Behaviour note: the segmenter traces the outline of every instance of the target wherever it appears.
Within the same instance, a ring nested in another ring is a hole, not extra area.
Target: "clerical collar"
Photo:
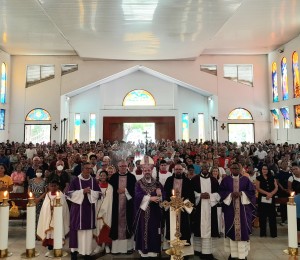
[[[200,174],[201,177],[206,179],[210,177],[210,175],[209,174],[203,175],[205,174],[201,173]]]
[[[182,175],[179,175],[179,176],[175,174],[175,176],[173,176],[177,179],[182,179],[183,178]]]
[[[88,179],[87,177],[87,179],[82,176],[82,175],[81,173],[78,177],[79,179],[83,180],[87,181],[85,180],[90,180],[91,176],[90,175]]]
[[[233,178],[240,178],[242,176],[240,174],[236,176],[232,175]]]

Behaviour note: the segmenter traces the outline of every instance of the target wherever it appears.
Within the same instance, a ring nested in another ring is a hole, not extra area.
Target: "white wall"
[[[5,123],[4,130],[0,130],[0,140],[3,141],[9,139],[9,130],[10,114],[11,116],[10,109],[10,91],[11,71],[11,59],[10,55],[0,50],[0,85],[1,83],[1,79],[2,73],[1,68],[2,70],[2,63],[5,63],[6,65],[7,77],[6,96],[6,102],[5,104],[1,104],[0,102],[0,109],[5,109]]]
[[[252,113],[255,125],[255,141],[261,141],[270,137],[269,97],[268,80],[268,63],[266,55],[250,56],[201,56],[194,61],[83,61],[75,56],[12,56],[11,69],[12,73],[11,84],[11,112],[9,128],[9,139],[23,142],[24,134],[24,118],[29,111],[36,107],[42,107],[48,110],[52,117],[51,123],[60,126],[60,120],[65,117],[68,111],[61,96],[105,78],[137,65],[141,65],[195,87],[212,93],[215,101],[208,106],[207,114],[215,116],[219,121],[219,140],[224,141],[228,140],[227,128],[223,131],[220,127],[222,123],[228,124],[227,116],[229,112],[237,107],[244,107]],[[177,115],[187,109],[197,115],[201,107],[197,105],[198,97],[186,91],[186,98],[193,99],[194,104],[176,104],[176,88],[170,83],[151,77],[136,73],[137,74],[122,78],[99,87],[100,96],[88,91],[85,95],[89,102],[84,104],[80,101],[83,96],[77,98],[83,113],[89,113],[88,109],[98,109],[98,115],[106,115],[107,110],[103,109],[114,105],[115,115],[121,113],[125,115],[137,114],[135,110],[126,110],[126,114],[118,109],[120,99],[132,88],[142,88],[149,87],[150,91],[158,101],[158,110],[153,111],[152,115],[161,114],[163,104],[165,115]],[[251,87],[223,79],[223,64],[254,64],[254,86]],[[26,75],[26,68],[27,64],[55,64],[55,78],[25,89]],[[62,76],[60,74],[60,66],[67,63],[76,63],[79,67],[78,71]],[[216,64],[218,68],[218,77],[200,71],[200,64]],[[60,140],[60,127],[56,132],[52,129],[52,139]],[[181,127],[176,119],[176,136],[181,137]],[[192,126],[191,131],[191,139],[197,138],[196,131]],[[102,126],[99,120],[99,136],[101,136]],[[70,114],[74,113],[74,106],[70,106]],[[104,108],[99,106],[104,104],[103,99],[108,101]],[[117,91],[109,92],[111,87],[116,87]],[[209,138],[209,128],[206,134]],[[70,102],[74,104],[75,98]],[[173,103],[169,103],[173,97]],[[162,99],[165,103],[160,103]],[[208,116],[205,120],[210,120]]]
[[[97,117],[97,128],[96,139],[102,138],[103,132],[103,122],[102,118],[105,116],[134,116],[138,117],[151,116],[172,116],[176,117],[176,138],[182,138],[181,123],[181,113],[189,113],[191,118],[199,113],[204,113],[207,119],[208,117],[207,98],[195,92],[147,74],[141,71],[137,71],[129,75],[109,82],[70,98],[70,121],[71,123],[76,113],[81,113],[81,122],[84,118],[88,123],[89,113],[96,113]],[[124,96],[134,89],[143,89],[151,93],[156,101],[156,107],[122,107]],[[88,124],[82,124],[81,127],[80,141],[87,140],[89,127]],[[193,140],[198,138],[198,129],[196,124],[190,124],[190,136]],[[69,132],[73,133],[73,128],[71,124]]]
[[[284,50],[281,54],[278,49],[274,51],[268,55],[268,80],[269,78],[268,86],[269,106],[269,113],[271,132],[271,138],[277,143],[282,143],[286,142],[291,143],[299,143],[300,128],[294,128],[295,115],[294,112],[294,105],[300,105],[300,98],[293,98],[293,85],[292,62],[292,55],[294,51],[297,51],[300,57],[300,35],[294,39],[280,48]],[[280,129],[273,129],[273,121],[270,109],[278,108],[282,107],[288,107],[290,112],[290,119],[292,126],[288,129],[283,129],[283,116],[279,111],[280,119]],[[289,99],[284,101],[282,100],[281,77],[281,68],[280,64],[283,57],[287,57],[288,85]],[[272,83],[271,77],[272,73],[272,65],[273,61],[277,63],[278,88],[279,96],[279,102],[273,104]]]

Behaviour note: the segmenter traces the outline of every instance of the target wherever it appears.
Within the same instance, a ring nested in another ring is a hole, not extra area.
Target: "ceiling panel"
[[[37,2],[32,0],[9,0],[5,1],[0,1],[0,31],[1,37],[0,48],[5,51],[13,55],[45,54],[75,53],[73,48],[68,43],[44,12]]]
[[[265,54],[272,51],[300,34],[300,0],[166,0],[50,0],[0,0],[0,49],[14,55],[78,55],[84,59],[150,60],[161,60],[194,59],[203,54]]]

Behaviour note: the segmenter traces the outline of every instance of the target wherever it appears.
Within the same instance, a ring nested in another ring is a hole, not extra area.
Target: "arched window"
[[[128,93],[125,97],[123,101],[123,106],[155,106],[155,100],[153,96],[147,91],[139,89],[137,89]]]
[[[237,108],[233,110],[229,113],[228,119],[231,120],[253,120],[253,118],[250,112],[247,110],[243,108]]]
[[[287,68],[287,61],[286,57],[283,57],[281,63],[281,72],[282,78],[281,82],[282,92],[282,96],[283,100],[288,100],[288,85]]]
[[[6,91],[7,79],[7,75],[6,64],[4,63],[2,63],[1,70],[1,80],[0,97],[0,102],[4,104],[5,102],[6,104]]]
[[[273,98],[273,102],[279,102],[278,91],[278,85],[277,81],[278,83],[277,76],[277,66],[276,62],[273,62],[272,65],[272,86]]]
[[[49,112],[44,109],[40,108],[36,108],[32,110],[27,114],[27,115],[25,119],[27,121],[49,121],[51,120],[51,116],[50,116]]]
[[[298,54],[295,50],[292,55],[292,66],[293,76],[293,80],[294,96],[295,98],[300,97],[300,84],[299,67],[298,58]]]

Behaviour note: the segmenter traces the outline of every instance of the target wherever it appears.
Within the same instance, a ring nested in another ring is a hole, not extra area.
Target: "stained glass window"
[[[51,116],[50,116],[49,112],[44,109],[40,108],[36,108],[32,110],[27,114],[27,115],[25,119],[27,121],[49,121],[51,120]]]
[[[284,124],[284,128],[290,128],[290,121],[289,112],[289,108],[287,107],[283,107],[281,108],[280,109],[282,116],[283,114]]]
[[[189,141],[189,117],[188,113],[183,113],[182,116],[182,139],[186,141]]]
[[[149,92],[144,90],[138,89],[139,90],[134,90],[128,93],[125,97],[123,101],[123,106],[155,106],[155,101],[153,97]]]
[[[0,109],[0,130],[4,130],[5,128],[5,109]]]
[[[298,57],[298,53],[295,51],[292,56],[292,64],[293,76],[293,80],[294,96],[295,98],[300,97],[300,83],[299,68]]]
[[[2,63],[1,70],[1,80],[0,97],[0,102],[4,104],[5,102],[6,104],[6,93],[7,77],[6,64],[4,63]]]
[[[252,120],[253,118],[250,112],[247,110],[243,108],[239,108],[232,110],[229,114],[228,119],[231,120]]]
[[[270,110],[273,117],[273,128],[279,129],[279,109],[274,109]]]
[[[282,78],[281,82],[282,92],[282,96],[283,100],[288,100],[288,85],[287,68],[287,61],[286,57],[283,57],[281,63],[281,70]]]
[[[80,114],[78,113],[75,114],[74,123],[74,140],[80,141],[80,123],[81,125],[80,118]]]
[[[201,138],[204,142],[205,138],[205,134],[204,119],[204,115],[203,113],[199,113],[198,116],[198,136],[200,142]]]
[[[92,113],[90,115],[90,141],[95,141],[96,135],[96,114]]]
[[[276,62],[273,62],[272,67],[272,86],[273,98],[273,102],[279,102],[278,91],[278,85],[277,70],[277,66]]]
[[[295,128],[300,128],[300,105],[296,105],[294,106],[295,114]]]

